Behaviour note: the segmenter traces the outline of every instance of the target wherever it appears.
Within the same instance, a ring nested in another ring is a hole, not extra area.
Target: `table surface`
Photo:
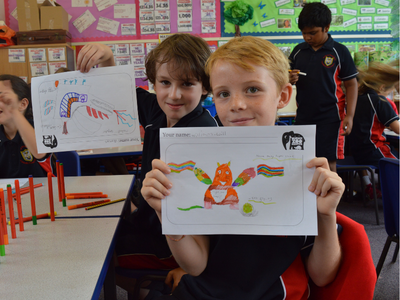
[[[9,230],[9,243],[6,247],[6,256],[0,258],[0,283],[1,299],[23,300],[28,299],[91,299],[101,287],[102,283],[98,275],[104,270],[107,259],[112,251],[110,247],[120,218],[75,218],[73,219],[57,219],[53,222],[48,219],[40,220],[36,226],[29,222],[25,224],[25,231],[21,232],[17,228],[17,238],[12,240]]]
[[[386,136],[395,137],[399,137],[399,134],[398,134],[393,131],[389,129],[384,129],[384,132]]]
[[[79,155],[80,159],[94,158],[101,157],[124,156],[135,155],[141,155],[143,150],[143,145],[141,144],[139,145],[123,146],[119,147],[107,148],[94,149],[84,150],[77,151],[78,155]]]
[[[93,192],[101,192],[108,195],[108,198],[82,199],[75,199],[67,200],[67,206],[77,204],[90,202],[107,199],[114,200],[126,198],[132,182],[134,175],[110,175],[108,176],[92,176],[70,177],[65,177],[65,185],[66,193]],[[104,206],[89,210],[82,208],[70,210],[66,207],[63,207],[62,202],[59,202],[58,195],[57,178],[52,178],[53,184],[53,188],[54,208],[57,213],[56,218],[75,217],[120,217],[123,207],[124,201],[109,205]],[[34,184],[43,183],[43,186],[34,189],[35,195],[35,199],[36,215],[50,212],[48,188],[47,178],[34,178]],[[31,207],[30,194],[28,193],[21,196],[22,209],[25,217],[32,215]],[[14,205],[14,212],[18,211],[16,205]],[[36,222],[41,223],[40,219]]]

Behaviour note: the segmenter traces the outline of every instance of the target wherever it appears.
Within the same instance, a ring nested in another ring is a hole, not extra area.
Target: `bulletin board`
[[[298,28],[298,18],[301,11],[303,3],[310,2],[321,2],[327,5],[332,11],[332,22],[329,32],[337,34],[390,34],[392,9],[392,0],[323,0],[319,1],[299,0],[246,0],[245,2],[253,8],[253,18],[247,21],[244,25],[240,26],[241,35],[266,36],[281,36],[297,34],[300,32]],[[235,26],[224,18],[224,13],[232,2],[221,0],[221,31],[223,37],[230,37],[235,35]]]
[[[57,3],[61,5],[70,16],[69,27],[69,31],[72,36],[72,42],[108,41],[154,39],[158,39],[159,34],[183,32],[187,32],[198,35],[204,38],[208,38],[213,37],[217,38],[221,37],[220,0],[106,0],[58,0]],[[6,21],[13,30],[18,31],[18,22],[12,14],[17,5],[17,0],[4,0],[5,5]],[[168,20],[159,22],[155,20],[156,12],[159,18],[165,18]],[[130,6],[123,6],[135,3],[135,9],[125,9]],[[186,19],[187,29],[183,28]],[[163,15],[158,12],[164,11]],[[178,22],[180,25],[180,30],[178,27]],[[152,27],[159,30],[153,30]],[[191,19],[191,23],[187,22]],[[180,7],[178,11],[178,4]]]

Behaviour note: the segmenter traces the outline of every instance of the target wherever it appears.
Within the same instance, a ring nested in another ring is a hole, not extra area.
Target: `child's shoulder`
[[[186,123],[186,127],[218,127],[218,124],[214,117],[212,116],[208,110],[200,106],[195,109],[196,111],[198,108],[198,112],[194,111],[194,114],[190,117]]]

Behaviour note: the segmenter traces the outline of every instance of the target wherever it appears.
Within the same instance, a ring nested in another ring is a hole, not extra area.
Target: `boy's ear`
[[[330,26],[331,25],[329,25],[325,27],[324,30],[325,33],[328,33]]]
[[[20,102],[19,100],[18,106],[19,104],[19,110],[21,111],[25,111],[27,108],[29,104],[29,100],[27,98],[23,98]]]
[[[282,89],[280,93],[280,97],[277,108],[279,109],[283,108],[288,105],[291,99],[292,91],[293,93],[293,88],[291,84],[289,83],[287,83]]]
[[[209,93],[203,86],[202,91],[202,95],[207,95]]]

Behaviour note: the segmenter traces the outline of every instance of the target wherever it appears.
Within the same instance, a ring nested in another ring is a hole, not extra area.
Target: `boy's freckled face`
[[[202,95],[206,95],[207,91],[203,87],[202,83],[193,77],[188,81],[182,79],[182,75],[179,68],[171,74],[167,63],[160,65],[157,71],[154,87],[157,95],[157,100],[159,105],[167,117],[167,126],[170,127],[174,126],[180,119],[195,109],[199,103]],[[174,70],[176,68],[170,68]]]
[[[251,72],[241,68],[231,63],[220,61],[212,68],[210,75],[212,90],[218,116],[224,126],[271,126],[275,124],[276,115],[277,109],[286,106],[280,102],[280,92],[278,95],[277,85],[267,69],[265,67],[253,65],[255,71]]]

